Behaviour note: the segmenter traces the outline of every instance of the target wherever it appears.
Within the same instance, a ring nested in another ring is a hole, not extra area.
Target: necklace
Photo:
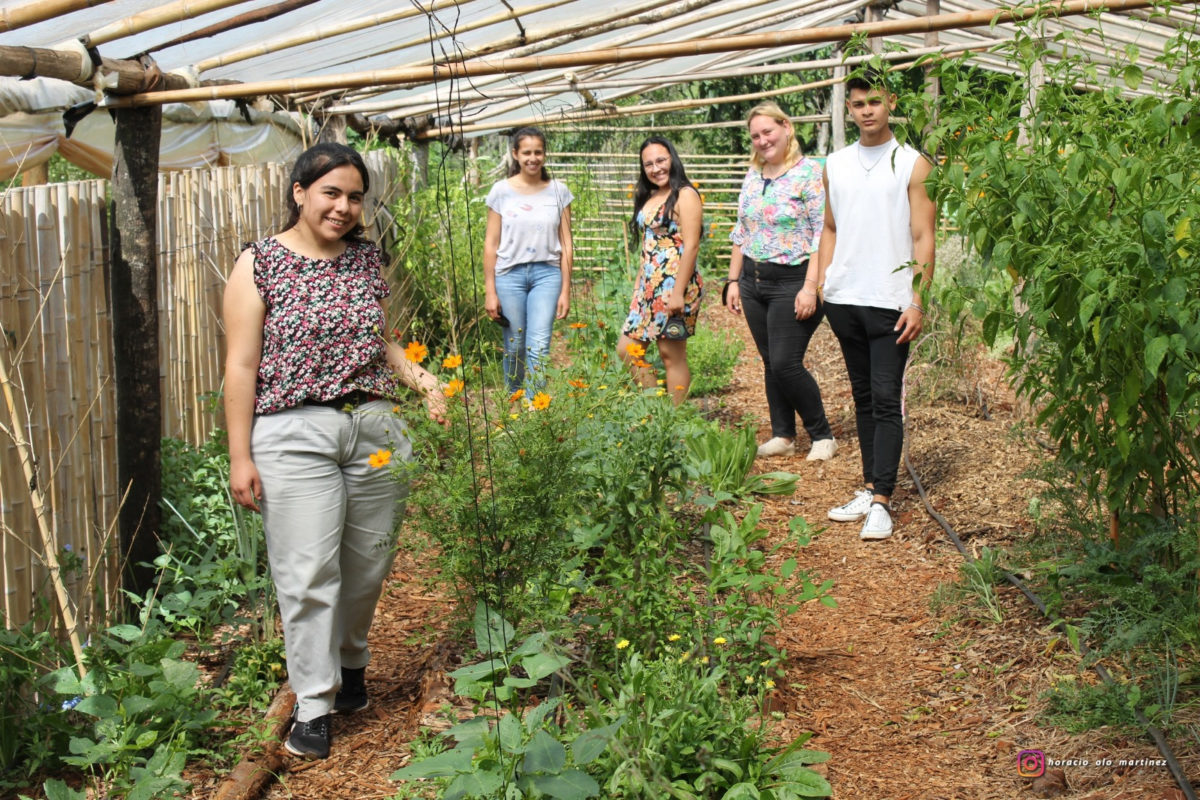
[[[862,162],[862,152],[863,148],[860,142],[858,143],[856,155],[859,165],[863,168],[866,177],[869,178],[872,170],[879,164],[881,160],[887,156],[891,148],[885,148],[883,152],[868,166]]]

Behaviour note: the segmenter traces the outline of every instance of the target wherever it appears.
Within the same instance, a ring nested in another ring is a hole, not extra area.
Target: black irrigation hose
[[[1161,730],[1150,723],[1139,707],[1134,707],[1133,711],[1138,722],[1153,740],[1164,759],[1173,777],[1187,800],[1198,800],[1192,785],[1174,754]],[[934,509],[920,480],[910,457],[908,444],[909,438],[906,434],[903,445],[903,455],[906,468],[919,494],[927,512],[943,529],[951,541],[968,563],[975,560],[949,522]],[[1047,619],[1051,619],[1054,627],[1064,634],[1068,634],[1066,622],[1060,618],[1053,620],[1044,602],[1015,575],[1005,570],[1004,576],[1007,581],[1021,592]],[[1116,682],[1102,664],[1097,663],[1093,669],[1107,685],[1112,686]],[[1086,644],[1080,640],[1079,645],[1080,654],[1086,657],[1090,651]]]

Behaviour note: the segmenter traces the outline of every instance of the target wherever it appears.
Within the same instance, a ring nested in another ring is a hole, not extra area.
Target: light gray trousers
[[[325,406],[305,405],[254,418],[250,448],[263,485],[262,512],[270,565],[283,623],[289,680],[298,702],[297,720],[307,721],[329,713],[341,681],[340,667],[364,668],[368,661],[367,635],[384,581],[395,558],[395,533],[399,526],[408,486],[389,473],[389,469],[369,466],[368,456],[381,450],[392,451],[393,463],[412,460],[412,450],[404,423],[393,412],[390,400],[368,402],[349,413]]]

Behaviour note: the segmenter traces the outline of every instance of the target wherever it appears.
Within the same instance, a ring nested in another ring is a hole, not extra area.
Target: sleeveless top
[[[832,154],[827,158],[828,197],[836,227],[836,246],[825,276],[824,299],[831,303],[903,310],[912,302],[912,268],[897,269],[913,259],[910,206],[908,196],[909,179],[920,154],[909,145],[901,145],[893,138],[881,145],[863,148],[858,142]]]
[[[303,404],[307,399],[330,400],[357,389],[391,398],[397,397],[397,380],[386,364],[385,315],[379,300],[389,294],[389,287],[382,277],[380,249],[370,242],[348,242],[345,252],[333,259],[315,259],[295,253],[272,237],[248,245],[254,253],[253,279],[258,292],[266,305],[262,350],[257,378],[255,414],[267,414]]]

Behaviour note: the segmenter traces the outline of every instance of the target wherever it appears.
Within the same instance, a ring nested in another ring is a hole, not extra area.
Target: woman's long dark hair
[[[321,177],[333,170],[346,165],[353,166],[361,176],[364,195],[369,189],[369,173],[359,153],[347,145],[331,142],[323,142],[314,145],[306,150],[300,155],[292,169],[288,186],[287,200],[288,218],[284,231],[295,227],[300,217],[300,209],[295,200],[293,188],[297,184],[306,190]],[[362,240],[365,230],[360,220],[356,220],[353,228],[341,237],[342,239],[358,241]]]
[[[508,169],[508,177],[516,175],[520,170],[520,165],[516,157],[522,138],[535,138],[540,140],[544,154],[546,150],[546,136],[540,129],[533,127],[521,127],[510,136],[510,161]],[[544,163],[541,170],[541,181],[550,181],[550,174]]]
[[[668,176],[670,191],[664,204],[665,219],[671,218],[680,190],[686,187],[695,188],[687,176],[682,162],[671,142],[662,136],[650,136],[639,146],[638,178],[634,191],[634,203],[631,226],[634,231],[638,231],[638,215],[650,196],[658,187],[650,182],[642,165],[641,156],[647,147],[657,144],[667,149],[671,162]]]

